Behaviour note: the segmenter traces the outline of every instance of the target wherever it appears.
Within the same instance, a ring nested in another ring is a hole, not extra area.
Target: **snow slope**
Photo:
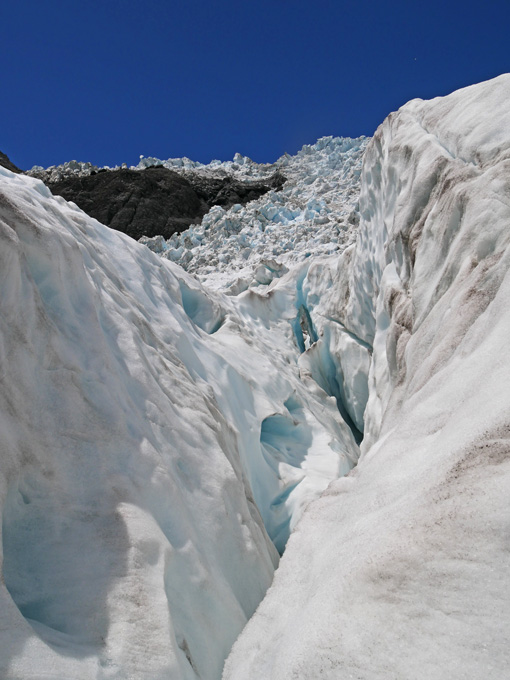
[[[364,161],[360,205],[361,225],[356,247],[347,250],[335,264],[313,263],[302,286],[312,321],[331,318],[354,339],[373,348],[361,459],[355,470],[335,483],[307,510],[291,538],[270,590],[235,645],[224,669],[224,680],[413,679],[510,678],[510,542],[510,407],[508,346],[510,330],[510,74],[431,101],[414,100],[386,119],[368,146]],[[347,374],[354,376],[354,362]]]
[[[120,233],[108,229],[50,192],[40,181],[0,168],[0,379],[1,509],[0,675],[4,680],[53,679],[218,679],[230,647],[264,595],[289,534],[308,503],[356,463],[359,451],[352,431],[337,409],[336,401],[299,370],[300,351],[295,333],[303,340],[296,282],[291,278],[273,293],[248,291],[234,299],[207,291],[181,268]]]

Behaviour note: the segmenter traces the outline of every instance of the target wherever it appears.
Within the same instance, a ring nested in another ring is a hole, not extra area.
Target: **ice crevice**
[[[415,100],[384,121],[371,142],[325,138],[268,168],[238,156],[227,168],[248,177],[282,170],[288,179],[280,191],[243,206],[211,211],[202,222],[166,243],[162,256],[93,220],[34,179],[0,168],[0,449],[1,577],[0,582],[0,677],[10,680],[41,678],[168,680],[313,680],[411,678],[506,677],[509,664],[508,515],[508,338],[510,334],[510,211],[504,197],[510,195],[510,76],[503,77],[431,102]],[[225,173],[224,164],[169,163],[188,172]],[[480,167],[458,162],[457,158],[475,158]]]
[[[255,268],[254,285],[231,296],[209,289],[170,261],[102,225],[48,191],[39,181],[0,170],[2,187],[10,199],[2,202],[0,265],[9,285],[1,300],[0,379],[9,387],[1,392],[2,442],[6,455],[0,474],[2,584],[0,615],[20,641],[29,640],[38,661],[62,677],[107,677],[102,669],[118,669],[119,676],[218,680],[225,657],[268,589],[280,556],[310,503],[355,466],[360,454],[350,413],[342,406],[348,399],[353,361],[337,365],[337,348],[310,296],[310,264],[286,265],[270,261]],[[32,677],[33,657],[11,641],[0,656],[0,674],[5,678]],[[327,337],[332,347],[324,355],[316,352]]]
[[[209,369],[197,368],[200,354],[191,352],[193,343],[186,339],[185,362],[193,376],[201,376],[212,390],[217,408],[235,428],[243,479],[259,511],[268,534],[281,556],[289,536],[309,502],[328,486],[330,481],[352,469],[358,458],[363,426],[360,404],[345,407],[351,395],[343,372],[356,372],[352,364],[339,366],[337,353],[326,344],[332,336],[323,320],[320,339],[309,309],[304,288],[308,271],[308,265],[300,265],[267,284],[226,298],[190,282],[187,277],[179,276],[183,310],[197,328],[215,337],[222,359],[209,360]],[[225,376],[219,386],[210,381],[211,370]],[[270,374],[278,376],[267,381]],[[211,367],[218,362],[218,369]]]
[[[302,406],[295,398],[290,398],[284,403],[285,413],[268,416],[261,422],[260,443],[264,457],[268,464],[274,468],[276,472],[285,466],[285,484],[271,500],[269,507],[269,516],[266,526],[268,533],[279,553],[283,553],[290,531],[290,522],[291,518],[286,503],[292,493],[305,476],[301,468],[312,442],[312,433],[306,422]]]
[[[366,371],[357,377],[356,392],[357,396],[363,393],[361,406],[350,403],[353,393],[348,390],[342,368],[342,353],[345,361],[345,352],[343,347],[335,348],[336,333],[330,329],[335,324],[355,343],[359,344],[370,353],[372,348],[347,330],[340,321],[330,318],[321,318],[320,337],[315,326],[303,292],[303,283],[305,275],[298,276],[296,291],[296,306],[298,311],[292,325],[297,345],[301,354],[297,362],[301,372],[310,376],[330,397],[334,397],[339,413],[351,430],[357,445],[361,443],[363,436],[363,412],[368,396],[368,375]],[[356,372],[357,366],[350,366],[348,370]]]
[[[343,405],[363,435],[356,471],[331,483],[326,492],[309,506],[288,544],[270,591],[236,642],[225,664],[223,679],[334,680],[342,676],[376,680],[391,678],[506,677],[510,660],[507,636],[510,606],[508,590],[508,489],[510,470],[508,455],[495,466],[493,457],[508,449],[509,363],[505,360],[510,330],[510,214],[508,204],[510,151],[509,74],[430,101],[414,100],[386,119],[366,149],[360,199],[360,227],[355,248],[346,250],[333,262],[312,262],[301,287],[318,340],[298,356],[302,380],[315,379],[331,392],[335,382],[342,386]],[[327,370],[328,354],[334,356],[335,374]]]
[[[327,326],[323,330],[321,338],[309,347],[299,361],[300,369],[310,374],[315,381],[329,396],[334,397],[339,413],[351,430],[357,444],[359,445],[363,438],[363,427],[362,410],[358,409],[358,417],[355,421],[356,416],[346,387],[345,380],[340,361],[336,357],[331,348],[331,335]],[[357,386],[358,392],[365,392],[364,404],[368,398],[367,375],[364,375]]]
[[[194,285],[180,281],[179,283],[180,287],[182,306],[187,315],[194,324],[210,335],[216,333],[221,327],[225,320],[225,314],[222,309],[220,304],[204,293],[199,286]]]

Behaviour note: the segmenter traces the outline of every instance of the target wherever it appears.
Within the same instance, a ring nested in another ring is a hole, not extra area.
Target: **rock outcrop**
[[[22,171],[16,166],[11,162],[7,155],[1,152],[0,153],[0,166],[2,166],[16,173],[21,173]]]
[[[216,178],[190,173],[188,177],[163,167],[150,167],[143,170],[119,169],[98,171],[86,176],[71,176],[56,182],[46,182],[52,193],[75,203],[88,214],[104,224],[137,239],[145,235],[150,237],[160,235],[167,239],[174,233],[183,231],[192,224],[199,223],[212,206],[217,205],[227,208],[237,203],[244,204],[264,194],[270,189],[279,189],[285,180],[279,172],[266,181],[241,181],[228,176]]]

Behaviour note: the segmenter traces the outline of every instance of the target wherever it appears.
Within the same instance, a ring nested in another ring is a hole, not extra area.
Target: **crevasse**
[[[308,509],[291,538],[269,592],[235,644],[225,666],[223,680],[269,678],[311,680],[411,678],[505,677],[510,659],[506,636],[509,616],[507,531],[507,500],[510,477],[508,410],[509,365],[505,358],[510,328],[510,237],[509,232],[510,76],[506,75],[429,102],[414,100],[389,117],[378,130],[365,153],[360,201],[360,228],[355,248],[346,250],[330,271],[309,272],[311,299],[317,304],[310,314],[317,330],[319,318],[332,319],[357,350],[368,352],[368,393],[360,460],[352,474],[336,481]],[[352,394],[357,383],[351,373]]]
[[[386,120],[366,149],[360,196],[356,187],[364,141],[324,139],[284,160],[289,184],[260,203],[209,217],[186,246],[201,282],[171,261],[92,220],[74,206],[52,196],[41,182],[0,169],[0,268],[3,284],[0,299],[0,489],[2,582],[0,586],[0,675],[7,680],[38,677],[184,679],[224,680],[375,678],[503,677],[509,661],[505,632],[510,611],[507,586],[508,396],[509,279],[509,76],[430,102],[414,100]],[[236,157],[229,168],[242,174],[258,171],[248,159]],[[221,263],[206,261],[217,245]],[[183,172],[196,171],[194,163],[182,161]]]

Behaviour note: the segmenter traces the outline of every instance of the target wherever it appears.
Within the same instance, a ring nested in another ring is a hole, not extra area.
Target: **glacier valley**
[[[91,175],[100,169],[79,162],[20,175],[0,166],[0,446],[1,579],[0,588],[0,678],[7,680],[410,680],[481,678],[500,680],[510,675],[510,507],[510,361],[510,74],[430,101],[413,100],[385,120],[371,139],[326,138],[272,164],[260,165],[238,154],[231,162],[202,165],[186,159],[142,159],[133,171],[161,165],[186,177],[262,182],[280,172],[286,182],[244,205],[216,206],[181,233],[135,240],[103,225],[48,189],[42,180]]]

